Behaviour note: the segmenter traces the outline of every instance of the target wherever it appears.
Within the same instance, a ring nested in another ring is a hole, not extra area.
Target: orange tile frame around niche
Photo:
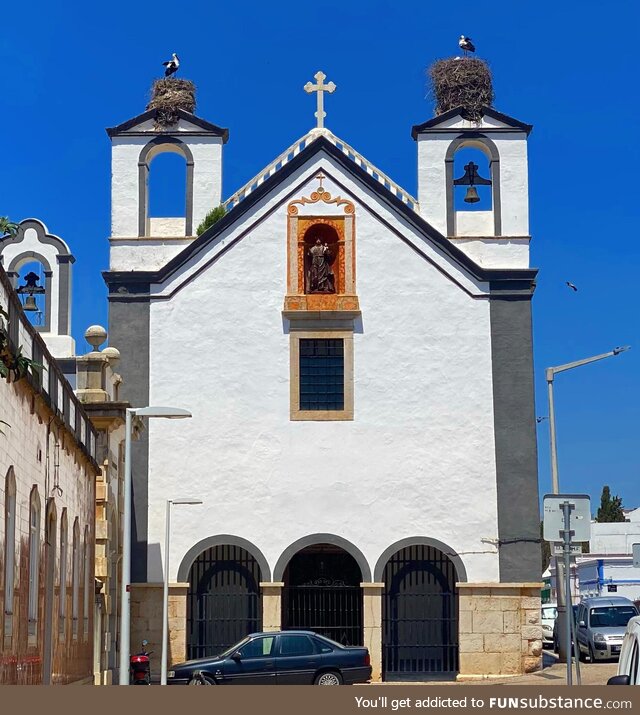
[[[352,202],[338,197],[334,198],[321,186],[308,197],[294,200],[288,205],[287,248],[287,293],[285,297],[284,310],[299,312],[336,311],[359,311],[359,303],[355,286],[356,269],[355,252],[355,210]],[[335,232],[337,239],[332,245],[336,245],[338,250],[332,266],[335,277],[336,293],[305,293],[305,253],[309,243],[304,241],[309,231],[315,226],[325,235]],[[335,205],[343,215],[300,215],[299,206],[321,202]]]

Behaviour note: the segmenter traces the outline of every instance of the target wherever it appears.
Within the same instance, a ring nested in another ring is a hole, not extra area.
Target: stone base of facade
[[[130,642],[131,652],[135,653],[142,649],[142,640],[148,640],[147,650],[154,651],[151,661],[151,672],[152,678],[160,676],[162,645],[163,583],[136,583],[130,585]],[[168,666],[186,660],[186,615],[188,583],[171,583],[169,587],[168,616],[168,653],[167,658]]]
[[[533,672],[541,668],[542,652],[542,629],[540,621],[541,591],[542,583],[458,583],[459,597],[459,671],[458,680],[511,676]]]

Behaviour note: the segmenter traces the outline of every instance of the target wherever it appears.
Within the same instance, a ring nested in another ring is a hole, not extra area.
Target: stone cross
[[[304,90],[308,93],[315,92],[317,93],[317,111],[314,113],[317,118],[317,128],[324,128],[324,117],[326,116],[323,105],[323,93],[325,92],[333,93],[337,86],[331,81],[325,85],[324,82],[326,76],[322,71],[318,71],[313,77],[317,80],[317,84],[312,84],[311,82],[307,82],[304,86]]]

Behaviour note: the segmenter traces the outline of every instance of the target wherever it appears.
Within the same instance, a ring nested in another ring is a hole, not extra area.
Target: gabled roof
[[[228,213],[161,268],[155,271],[104,271],[103,276],[107,284],[132,283],[144,284],[159,283],[165,280],[205,247],[212,242],[225,230],[249,211],[266,195],[318,153],[325,152],[346,171],[367,186],[379,199],[397,212],[414,228],[469,274],[478,280],[491,282],[492,286],[506,295],[515,292],[532,292],[537,269],[490,269],[479,266],[465,253],[453,244],[393,193],[348,157],[324,136],[319,136],[290,161],[268,178],[251,194],[233,207]]]
[[[412,126],[412,137],[415,141],[418,135],[431,129],[438,129],[440,125],[448,120],[457,116],[462,116],[463,110],[462,106],[447,111],[421,124]],[[501,122],[513,130],[524,131],[527,135],[531,132],[533,125],[527,124],[500,112],[490,107],[485,106],[481,108],[483,116],[488,116]],[[491,131],[493,129],[482,127],[478,131]],[[456,128],[446,128],[450,131],[456,131]],[[499,131],[499,129],[494,129],[493,131]]]
[[[224,143],[227,142],[229,133],[228,129],[219,127],[197,116],[182,109],[177,109],[177,115],[182,119],[198,127],[197,131],[189,131],[189,129],[179,134],[204,134],[222,137]],[[133,133],[131,130],[149,120],[155,120],[158,110],[151,109],[116,126],[105,129],[110,138]],[[170,131],[157,130],[153,131],[145,131],[144,134],[150,134],[155,133],[159,135],[167,133],[175,134],[175,131]]]

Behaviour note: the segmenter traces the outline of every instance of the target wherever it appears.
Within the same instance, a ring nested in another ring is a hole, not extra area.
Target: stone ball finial
[[[120,351],[114,347],[108,347],[101,350],[102,354],[106,356],[112,369],[114,369],[120,359]]]
[[[107,338],[107,332],[105,328],[99,325],[91,325],[85,332],[84,337],[94,350],[98,350],[99,346],[105,342]]]

